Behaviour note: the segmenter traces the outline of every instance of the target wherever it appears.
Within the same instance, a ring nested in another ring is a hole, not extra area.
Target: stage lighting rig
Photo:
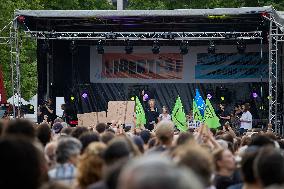
[[[105,39],[116,39],[116,34],[112,32],[108,33],[107,33],[105,37],[107,38]]]
[[[165,33],[162,35],[163,39],[174,39],[175,37],[174,33],[168,32],[166,33]]]
[[[158,40],[157,40],[153,42],[152,49],[153,54],[159,54],[160,52],[160,45]]]
[[[189,49],[188,51],[188,41],[182,41],[180,45],[180,54],[184,55],[188,53]]]
[[[208,53],[210,54],[214,54],[216,52],[216,48],[214,42],[212,41],[210,41],[208,48]]]
[[[133,53],[133,45],[131,41],[130,40],[126,40],[126,44],[125,49],[126,54],[130,54]]]
[[[237,43],[237,49],[240,54],[244,53],[246,49],[246,45],[244,41],[245,40],[239,40]]]
[[[101,39],[99,42],[98,40],[97,46],[97,50],[98,54],[104,54],[104,45],[103,47],[104,43]]]

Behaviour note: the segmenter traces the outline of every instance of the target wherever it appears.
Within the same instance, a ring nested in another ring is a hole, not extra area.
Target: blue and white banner
[[[197,63],[195,67],[195,79],[241,79],[245,78],[250,79],[268,79],[268,54],[264,53],[262,59],[259,52],[250,52],[245,54],[233,53],[222,53],[218,54],[198,53],[197,56]]]

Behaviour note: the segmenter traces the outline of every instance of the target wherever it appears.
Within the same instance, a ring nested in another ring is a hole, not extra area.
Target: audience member
[[[59,138],[56,150],[56,158],[57,166],[53,169],[48,172],[50,179],[56,181],[60,181],[64,183],[69,185],[73,185],[76,173],[76,166],[81,150],[82,146],[81,142],[77,139],[70,137]]]
[[[91,184],[95,183],[101,180],[102,179],[103,171],[104,160],[103,159],[103,155],[106,148],[106,145],[102,143],[98,142],[92,142],[86,149],[82,155],[79,162],[78,167],[78,172],[77,176],[78,188],[80,189],[84,189]]]

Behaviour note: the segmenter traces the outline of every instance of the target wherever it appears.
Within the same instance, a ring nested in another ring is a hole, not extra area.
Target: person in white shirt
[[[158,120],[159,118],[159,122],[160,121],[164,120],[171,121],[171,116],[168,112],[168,110],[166,106],[163,106],[162,110],[162,114],[160,114]]]
[[[242,134],[248,130],[252,129],[252,115],[249,111],[250,107],[249,103],[245,103],[243,106],[243,113],[240,119],[241,124],[240,129],[240,133]]]

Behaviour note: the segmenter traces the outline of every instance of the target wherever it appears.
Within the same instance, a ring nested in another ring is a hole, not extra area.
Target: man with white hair
[[[76,166],[80,153],[82,146],[81,142],[77,139],[72,137],[63,137],[58,140],[58,142],[55,153],[56,157],[56,160],[57,164],[55,168],[49,171],[49,176],[51,180],[60,181],[64,183],[69,185],[74,183],[73,182],[76,174]]]
[[[149,155],[133,161],[123,170],[119,178],[118,189],[179,189],[199,189],[203,188],[199,180],[194,173],[189,170],[185,168],[177,167],[173,162],[166,158],[158,155]]]

